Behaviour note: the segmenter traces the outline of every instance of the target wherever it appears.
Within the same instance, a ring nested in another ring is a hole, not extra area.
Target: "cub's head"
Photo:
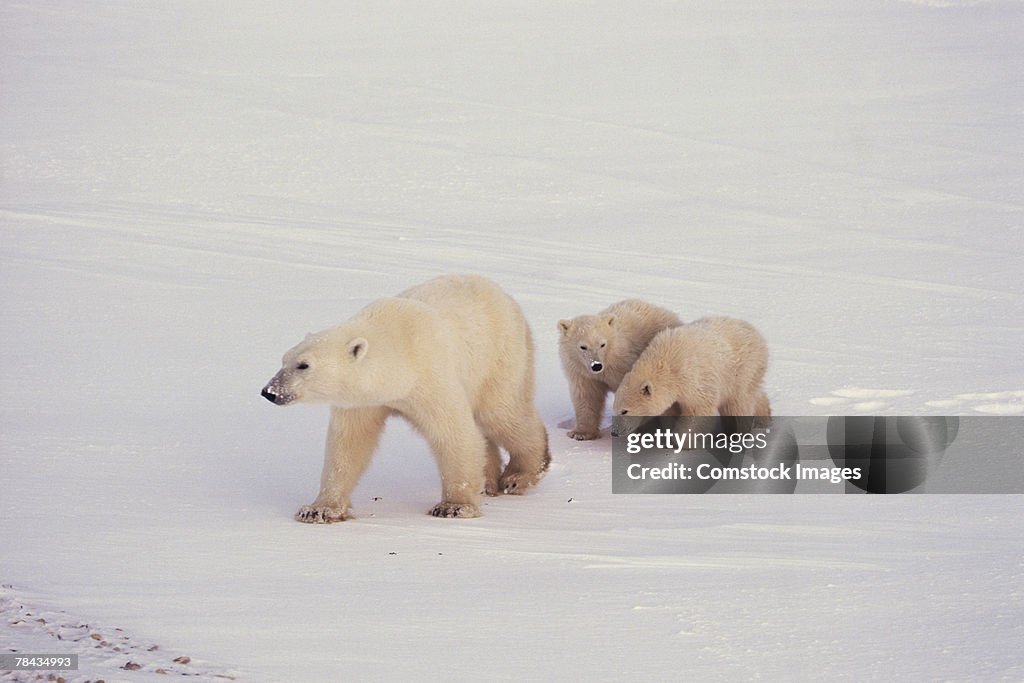
[[[589,372],[598,375],[604,371],[609,351],[614,342],[616,332],[615,325],[616,320],[614,315],[584,315],[568,320],[560,320],[557,325],[560,332],[560,350],[564,359],[576,362]]]
[[[613,416],[627,419],[623,421],[629,423],[630,418],[662,415],[672,406],[676,398],[668,386],[667,376],[646,371],[644,367],[634,366],[632,370],[626,374],[615,393],[613,405]]]
[[[325,403],[341,407],[362,407],[379,405],[406,397],[411,390],[415,380],[413,371],[404,355],[394,348],[392,339],[359,322],[349,323],[313,334],[284,354],[281,368],[261,391],[262,396],[279,406],[297,403]]]

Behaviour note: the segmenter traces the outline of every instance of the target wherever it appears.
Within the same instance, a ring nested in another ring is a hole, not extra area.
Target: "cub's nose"
[[[274,403],[276,403],[279,398],[266,387],[261,390],[261,395],[268,400]]]
[[[600,361],[595,361],[590,364],[590,368],[592,372],[597,373],[601,372],[603,369],[603,365]]]

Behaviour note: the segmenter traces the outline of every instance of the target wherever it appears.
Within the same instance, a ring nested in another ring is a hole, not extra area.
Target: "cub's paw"
[[[296,521],[314,524],[326,524],[344,521],[350,518],[350,515],[345,508],[337,507],[310,505],[305,505],[298,510],[294,517]]]
[[[487,481],[483,493],[490,497],[494,497],[500,495],[501,491],[499,485],[497,481]]]
[[[466,503],[440,502],[428,513],[434,517],[457,518],[472,518],[479,517],[481,514],[478,506],[472,504]]]
[[[583,441],[588,440],[594,440],[600,438],[600,433],[595,431],[572,430],[566,433],[572,439]]]

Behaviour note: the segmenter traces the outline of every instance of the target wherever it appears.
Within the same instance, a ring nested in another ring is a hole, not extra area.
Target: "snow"
[[[612,496],[610,440],[571,442],[571,408],[556,351],[555,321],[634,295],[670,307],[687,319],[715,313],[747,318],[763,331],[774,355],[767,383],[776,414],[1024,414],[1024,241],[1024,62],[1020,54],[1024,6],[1017,2],[799,2],[489,3],[126,3],[7,2],[0,6],[0,313],[3,317],[0,440],[0,646],[6,651],[87,652],[89,643],[59,640],[23,612],[126,637],[139,648],[124,658],[83,655],[78,680],[158,679],[171,654],[199,662],[199,680],[225,673],[241,680],[695,678],[1022,679],[1024,505],[1020,496]],[[401,421],[390,424],[372,466],[355,493],[353,521],[327,526],[297,524],[290,516],[316,494],[327,415],[323,409],[274,407],[258,395],[283,353],[307,333],[343,320],[369,301],[445,272],[478,272],[496,280],[522,303],[537,340],[538,405],[548,426],[554,463],[542,486],[525,496],[489,499],[479,520],[430,519],[440,486],[427,446]]]

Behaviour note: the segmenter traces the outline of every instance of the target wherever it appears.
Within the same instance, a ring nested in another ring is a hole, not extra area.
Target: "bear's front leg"
[[[313,503],[301,507],[295,515],[295,520],[306,523],[330,523],[342,521],[350,518],[349,508],[352,492],[371,459],[390,411],[383,407],[348,409],[333,407],[331,411],[319,494]]]

